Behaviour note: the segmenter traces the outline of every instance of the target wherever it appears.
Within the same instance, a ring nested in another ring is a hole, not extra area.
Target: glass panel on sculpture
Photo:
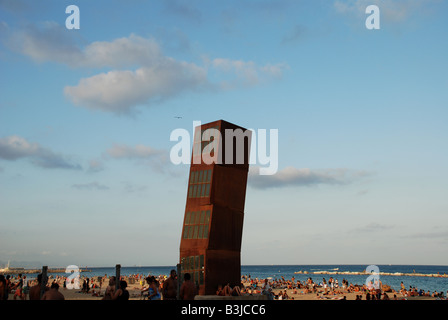
[[[200,222],[198,223],[203,224],[205,223],[205,212],[206,211],[202,210],[200,216]]]
[[[201,198],[202,197],[206,196],[205,195],[206,188],[206,184],[202,184]]]
[[[204,225],[204,228],[203,239],[207,239],[208,237],[208,231],[209,227],[208,225]]]
[[[193,239],[197,239],[198,237],[198,226],[196,226],[198,225],[194,226],[194,230]]]
[[[212,170],[207,170],[207,181],[205,182],[210,182],[211,180],[211,176]]]
[[[210,195],[210,184],[208,183],[206,184],[205,185],[205,192],[204,196],[207,197]]]
[[[197,211],[195,217],[195,224],[199,224],[200,222],[200,211]]]

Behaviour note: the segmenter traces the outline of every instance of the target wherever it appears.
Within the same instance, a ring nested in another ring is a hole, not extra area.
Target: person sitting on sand
[[[235,286],[232,290],[231,295],[234,296],[241,296],[242,294],[242,292],[239,286]]]
[[[226,286],[224,286],[223,290],[224,296],[231,296],[232,294],[232,290],[229,284],[228,282]]]
[[[225,295],[223,289],[222,285],[218,285],[218,290],[217,288],[216,295],[219,296],[223,296]]]
[[[59,287],[59,285],[55,282],[51,285],[50,290],[49,290],[44,293],[41,300],[65,300],[65,298],[63,294],[58,291]]]

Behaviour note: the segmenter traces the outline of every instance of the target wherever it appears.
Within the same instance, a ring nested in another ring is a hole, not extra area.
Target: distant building
[[[180,256],[181,274],[178,280],[182,281],[184,273],[190,273],[193,282],[199,285],[199,295],[215,294],[219,285],[241,285],[241,261],[240,257],[243,225],[245,200],[249,163],[249,158],[251,131],[222,120],[195,127],[195,133],[187,194],[187,198],[180,247]],[[211,164],[210,158],[214,160]]]

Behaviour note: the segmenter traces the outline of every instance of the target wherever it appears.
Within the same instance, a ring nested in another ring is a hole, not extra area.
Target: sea
[[[324,278],[328,281],[329,276],[337,279],[340,285],[344,279],[350,283],[362,285],[366,283],[368,274],[313,274],[313,272],[362,272],[367,269],[367,265],[242,265],[241,270],[241,276],[249,276],[253,279],[282,279],[289,280],[294,277],[297,280],[304,281],[311,277],[316,283],[321,283]],[[406,288],[413,287],[426,291],[435,292],[443,292],[447,295],[448,285],[448,277],[428,277],[416,276],[419,274],[426,274],[441,275],[448,274],[448,266],[426,265],[378,265],[379,276],[382,283],[387,285],[399,292],[402,281]],[[120,273],[123,276],[139,274],[156,276],[163,275],[169,276],[171,270],[176,268],[176,266],[122,266]],[[115,267],[96,267],[80,266],[81,269],[88,269],[80,274],[82,278],[87,277],[110,276],[115,275]],[[396,273],[411,274],[415,273],[416,275],[404,275],[400,276],[392,275],[381,275],[381,273]],[[69,276],[69,274],[55,273],[54,276]],[[37,274],[28,274],[27,278],[34,278]]]

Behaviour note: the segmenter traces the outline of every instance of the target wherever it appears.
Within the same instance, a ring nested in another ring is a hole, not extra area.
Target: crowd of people
[[[192,282],[188,273],[184,274],[184,280],[178,293],[177,275],[175,270],[171,270],[169,278],[165,275],[153,276],[145,276],[141,274],[135,274],[127,276],[121,276],[117,286],[117,280],[115,276],[94,277],[79,279],[67,277],[50,275],[47,280],[45,286],[42,285],[42,274],[39,274],[36,278],[30,279],[25,275],[19,274],[16,276],[4,275],[0,275],[0,300],[5,300],[9,299],[18,300],[65,300],[64,294],[59,289],[61,286],[63,289],[72,288],[76,289],[78,293],[100,297],[104,300],[127,300],[131,297],[128,287],[128,282],[135,284],[140,284],[140,287],[134,285],[134,291],[140,292],[136,295],[142,299],[153,300],[173,300],[177,299],[188,300],[193,300],[198,291],[196,285]]]
[[[398,294],[402,297],[431,297],[439,299],[447,299],[443,292],[430,292],[410,286],[407,290],[402,282],[398,292],[387,286],[383,286],[381,282],[370,285],[360,285],[349,283],[345,278],[340,282],[332,277],[317,282],[310,277],[303,281],[297,280],[293,277],[287,280],[282,277],[275,279],[269,278],[263,279],[253,278],[249,275],[243,275],[240,284],[231,288],[229,283],[217,287],[216,296],[240,296],[261,294],[267,296],[271,300],[289,300],[294,299],[294,295],[315,294],[317,299],[330,299],[338,295],[342,301],[347,293],[356,293],[356,300],[398,300]],[[90,277],[79,280],[78,292],[102,298],[104,300],[129,300],[131,295],[128,289],[128,283],[141,285],[133,287],[133,297],[148,300],[193,300],[198,293],[198,287],[191,279],[190,274],[184,274],[183,281],[178,293],[178,281],[176,271],[172,269],[168,278],[166,275],[152,276],[145,276],[141,274],[136,274],[120,277],[118,286],[116,276]],[[72,289],[75,280],[69,277],[57,276],[50,276],[46,282],[46,286],[42,286],[42,274],[32,279],[20,274],[16,277],[0,275],[0,300],[13,299],[28,300],[65,300],[64,294],[58,289],[62,286],[65,290],[69,285]]]
[[[361,285],[349,283],[347,279],[342,279],[341,283],[332,277],[328,279],[322,278],[322,281],[315,281],[310,277],[303,281],[297,280],[293,276],[290,280],[286,280],[283,276],[277,279],[268,278],[264,279],[252,278],[249,274],[242,276],[242,283],[245,287],[244,292],[251,294],[256,293],[266,294],[270,299],[281,300],[295,299],[291,295],[311,294],[316,294],[316,298],[321,299],[328,299],[334,296],[341,296],[341,300],[345,299],[344,294],[351,293],[356,293],[356,300],[393,300],[398,300],[398,293],[403,297],[423,296],[443,299],[447,299],[442,292],[435,291],[432,293],[411,286],[407,291],[402,282],[400,291],[398,292],[388,286],[384,286],[381,282],[368,285],[365,284]],[[290,294],[286,293],[288,289]]]

